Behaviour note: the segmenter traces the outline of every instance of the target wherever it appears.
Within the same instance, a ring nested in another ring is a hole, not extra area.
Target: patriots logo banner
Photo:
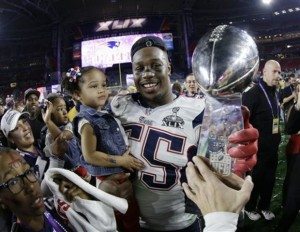
[[[119,47],[120,46],[120,42],[118,41],[108,41],[107,44],[108,47],[112,49],[116,47]]]

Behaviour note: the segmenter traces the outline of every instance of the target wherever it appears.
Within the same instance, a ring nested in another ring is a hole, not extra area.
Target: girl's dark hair
[[[66,76],[68,75],[63,76],[63,79],[61,84],[63,88],[64,89],[71,94],[75,93],[75,92],[80,90],[79,87],[79,82],[83,82],[83,76],[91,71],[95,69],[103,73],[104,73],[103,71],[96,67],[92,66],[88,66],[86,67],[80,68],[80,70],[79,74],[75,75],[75,77],[71,76]]]
[[[64,99],[63,96],[57,93],[49,93],[47,96],[47,100],[51,102],[53,104],[55,100],[59,98]]]

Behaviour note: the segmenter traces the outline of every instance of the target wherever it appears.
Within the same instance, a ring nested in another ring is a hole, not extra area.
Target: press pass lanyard
[[[273,118],[274,120],[274,118],[278,118],[279,116],[279,112],[280,110],[279,111],[278,101],[279,103],[278,98],[276,92],[275,94],[277,109],[277,115],[274,114],[273,108],[270,100],[268,95],[266,91],[260,82],[259,81],[259,85],[263,92],[266,98],[268,103],[271,110],[271,111]]]

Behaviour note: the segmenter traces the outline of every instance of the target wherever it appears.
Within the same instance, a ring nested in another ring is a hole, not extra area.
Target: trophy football
[[[245,31],[233,26],[224,25],[220,25],[203,36],[198,43],[193,53],[192,60],[192,67],[195,77],[199,83],[202,90],[205,94],[206,102],[197,154],[208,158],[216,171],[223,175],[229,175],[233,169],[234,160],[227,154],[228,144],[228,136],[237,131],[243,129],[243,119],[241,109],[241,97],[244,90],[250,83],[253,77],[257,72],[259,64],[259,58],[257,46],[251,36]]]

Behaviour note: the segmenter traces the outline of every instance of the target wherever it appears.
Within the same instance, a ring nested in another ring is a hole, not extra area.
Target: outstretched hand
[[[244,176],[246,172],[251,170],[255,165],[257,161],[257,157],[256,156],[258,149],[257,141],[259,136],[258,130],[253,127],[249,122],[250,113],[246,106],[242,106],[242,111],[244,122],[244,129],[231,134],[228,138],[229,143],[234,146],[228,149],[228,154],[233,158],[235,158],[234,168],[234,173],[240,176]]]
[[[46,124],[51,120],[51,115],[53,108],[53,104],[49,101],[46,99],[44,99],[44,103],[46,104],[46,109],[41,110],[42,116],[43,119]]]
[[[253,184],[250,176],[247,176],[245,180],[241,178],[234,174],[230,174],[229,176],[219,176],[210,169],[207,165],[203,158],[196,155],[193,159],[194,164],[191,162],[188,163],[186,170],[186,174],[188,183],[183,183],[182,185],[187,196],[190,199],[199,207],[203,215],[214,212],[226,212],[239,213],[245,205],[249,199],[253,186]]]

